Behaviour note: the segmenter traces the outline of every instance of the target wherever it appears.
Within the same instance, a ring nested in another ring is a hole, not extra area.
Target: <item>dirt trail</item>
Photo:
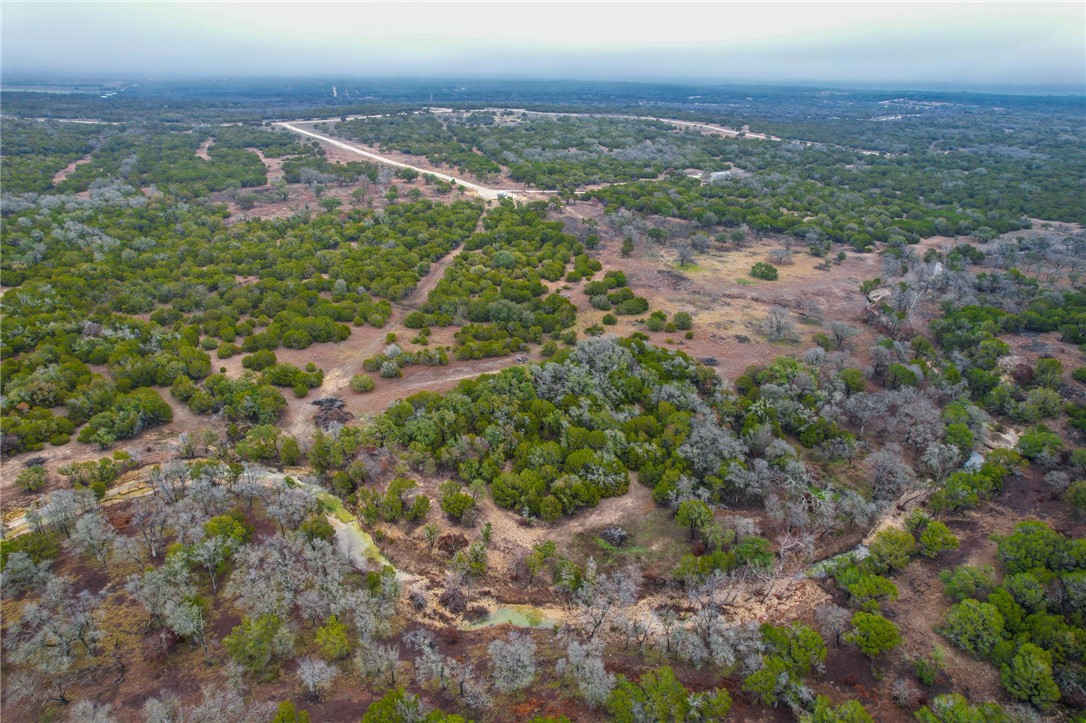
[[[210,161],[209,149],[214,143],[214,138],[209,138],[204,141],[201,144],[195,152],[197,156],[206,161]]]
[[[83,157],[72,162],[56,173],[52,179],[52,184],[55,185],[65,180],[75,171],[77,167],[91,161],[91,154],[88,154]]]
[[[344,142],[302,127],[303,123],[294,124],[285,122],[276,124],[290,131],[314,138],[322,142],[354,153],[378,162],[400,168],[409,168],[421,174],[429,174],[448,182],[454,183],[474,192],[484,199],[489,200],[496,200],[501,197],[510,196],[515,197],[519,192],[514,189],[496,189],[485,187],[467,180],[405,163],[365,150]],[[310,121],[303,125],[313,125]]]

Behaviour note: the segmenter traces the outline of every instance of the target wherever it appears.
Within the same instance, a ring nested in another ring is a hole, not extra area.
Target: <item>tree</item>
[[[881,531],[877,534],[869,547],[869,558],[871,566],[877,572],[892,571],[902,569],[908,564],[910,557],[915,550],[915,540],[911,534],[903,530],[890,528]]]
[[[641,573],[636,566],[630,565],[623,569],[604,574],[597,574],[595,560],[590,558],[578,584],[574,591],[574,598],[578,605],[588,633],[588,639],[592,640],[607,618],[615,609],[633,604],[637,599],[637,591],[641,583]]]
[[[1046,710],[1060,698],[1060,691],[1053,679],[1051,662],[1052,658],[1049,652],[1031,643],[1023,643],[1009,663],[1001,667],[1001,683],[1013,698],[1029,702],[1042,710]]]
[[[827,649],[821,636],[814,630],[799,622],[794,622],[788,627],[777,627],[767,623],[760,627],[763,638],[770,649],[788,663],[792,675],[796,678],[805,678],[814,670],[821,670],[827,655]]]
[[[177,603],[171,601],[166,605],[165,618],[165,623],[167,627],[180,637],[187,639],[193,644],[201,646],[206,662],[207,656],[207,640],[206,640],[204,607],[199,601],[188,600]]]
[[[959,542],[957,538],[943,522],[935,520],[927,524],[920,536],[920,553],[927,557],[933,558],[941,551],[959,548]]]
[[[1004,637],[1004,619],[997,608],[991,604],[971,599],[966,599],[952,606],[947,613],[945,626],[941,631],[943,635],[959,646],[985,658]]]
[[[677,262],[679,266],[689,266],[695,264],[696,258],[692,248],[686,244],[678,248],[677,253]]]
[[[1068,486],[1065,499],[1066,501],[1076,513],[1080,519],[1086,518],[1086,480],[1078,480],[1073,482]]]
[[[615,723],[638,723],[645,721],[719,721],[724,719],[731,707],[732,701],[726,690],[718,689],[698,694],[691,694],[675,676],[671,668],[666,666],[645,672],[635,685],[622,677],[608,698],[607,707]]]
[[[494,685],[499,691],[508,692],[524,689],[532,683],[536,675],[535,644],[529,636],[522,634],[511,634],[507,640],[494,640],[487,648],[490,658],[491,673]]]
[[[685,500],[679,504],[676,513],[676,522],[681,526],[689,528],[691,540],[695,538],[697,532],[702,529],[712,521],[713,513],[707,504],[700,500]]]
[[[616,683],[615,676],[606,671],[602,657],[602,645],[599,640],[582,643],[574,638],[567,643],[566,656],[556,662],[556,672],[558,676],[568,678],[575,682],[581,694],[589,706],[594,708],[604,704],[608,699]]]
[[[448,515],[460,521],[464,521],[473,514],[475,507],[475,500],[472,495],[464,491],[460,484],[452,480],[448,480],[439,487],[440,497],[440,507]]]
[[[396,688],[388,692],[382,697],[370,704],[362,718],[360,723],[419,723],[430,720],[425,713],[425,707],[416,695],[407,693],[401,688]]]
[[[847,609],[830,603],[825,603],[815,609],[815,618],[822,630],[824,635],[833,636],[836,645],[840,645],[842,634],[849,629],[851,615]]]
[[[1002,562],[1008,574],[1015,574],[1039,568],[1053,570],[1058,568],[1066,547],[1064,538],[1043,522],[1032,520],[1017,524],[1014,533],[1007,537],[998,540],[998,551]]]
[[[102,515],[95,513],[84,515],[77,520],[71,539],[73,544],[82,552],[91,555],[105,570],[115,545],[118,541],[118,535]]]
[[[916,717],[923,723],[1009,723],[1013,720],[1019,720],[1009,716],[996,704],[992,703],[972,704],[965,698],[959,694],[944,694],[936,697],[932,702],[930,707],[923,707],[916,713]]]
[[[384,684],[393,686],[397,684],[397,675],[399,664],[399,649],[395,644],[387,645],[379,644],[373,641],[363,641],[354,661],[356,667],[364,678],[378,680]]]
[[[373,378],[366,374],[357,374],[352,377],[350,381],[350,388],[357,393],[363,393],[371,391],[375,388],[375,382]]]
[[[796,684],[792,677],[790,667],[784,659],[776,655],[765,656],[761,668],[746,677],[743,684],[743,690],[752,694],[757,700],[766,705],[776,706],[782,698],[787,697],[793,690]]]
[[[851,338],[859,335],[860,331],[855,327],[843,322],[834,321],[830,323],[829,328],[835,349],[842,350],[848,348]]]
[[[308,696],[313,699],[319,700],[323,694],[331,685],[338,672],[336,667],[319,658],[307,656],[300,659],[297,664],[297,670],[299,678]]]
[[[797,341],[798,337],[790,320],[787,310],[781,307],[775,307],[770,309],[762,323],[762,330],[771,341]]]
[[[874,574],[862,573],[857,570],[855,577],[847,580],[839,578],[844,582],[850,596],[850,600],[866,612],[877,612],[883,600],[896,600],[898,596],[897,586],[890,579]]]
[[[989,566],[978,567],[963,565],[950,570],[942,570],[939,575],[944,585],[944,591],[947,596],[957,601],[961,601],[967,598],[974,598],[981,599],[986,597],[996,585],[995,571]]]
[[[265,614],[254,618],[247,618],[223,638],[222,644],[238,664],[255,673],[263,672],[277,651],[277,641],[280,631],[280,620],[276,615]]]
[[[283,701],[279,706],[271,723],[310,723],[311,719],[307,711],[303,710],[297,710],[293,702],[289,701]]]
[[[318,628],[315,635],[317,645],[325,659],[334,661],[345,658],[350,652],[350,646],[347,627],[340,621],[336,615],[331,615],[325,624]]]
[[[125,587],[126,592],[147,609],[149,616],[146,628],[150,630],[165,623],[165,617],[169,605],[192,597],[195,593],[195,588],[192,583],[189,568],[181,556],[173,555],[168,558],[165,564],[157,568],[152,568],[141,574],[134,574],[128,578]]]
[[[880,615],[860,611],[856,613],[852,619],[853,631],[846,636],[847,640],[857,645],[864,654],[873,660],[873,665],[877,657],[897,647],[903,641],[898,626]]]
[[[831,700],[826,696],[818,695],[815,700],[815,705],[810,714],[800,716],[800,723],[874,723],[874,720],[861,703],[855,700],[849,700],[834,708]]]

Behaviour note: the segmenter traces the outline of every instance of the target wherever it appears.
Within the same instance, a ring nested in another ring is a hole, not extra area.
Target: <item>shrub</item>
[[[996,585],[995,572],[990,566],[979,567],[963,565],[951,570],[942,570],[939,575],[944,585],[944,593],[951,598],[959,601],[969,598],[984,599]]]
[[[44,488],[46,481],[46,471],[43,465],[33,465],[20,471],[16,477],[16,482],[19,487],[29,492],[37,492]]]
[[[475,507],[475,500],[469,493],[465,492],[460,484],[452,480],[448,480],[440,486],[440,508],[451,517],[461,521],[472,513]]]
[[[373,378],[366,374],[357,374],[352,377],[350,381],[350,388],[357,393],[363,393],[371,391],[375,388],[375,382]]]
[[[751,267],[750,276],[755,278],[772,281],[777,280],[779,276],[777,268],[770,264],[765,262],[757,262]]]

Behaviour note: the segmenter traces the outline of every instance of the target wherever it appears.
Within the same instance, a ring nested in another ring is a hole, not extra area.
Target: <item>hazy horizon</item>
[[[3,77],[80,78],[429,78],[573,80],[951,90],[1084,92],[1086,85],[1086,3],[732,3],[728,4],[414,3],[335,4],[331,3],[7,3],[3,15]]]

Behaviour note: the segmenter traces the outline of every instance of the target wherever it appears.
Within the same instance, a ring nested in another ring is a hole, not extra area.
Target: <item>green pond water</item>
[[[530,605],[513,604],[498,607],[495,611],[484,620],[463,626],[467,630],[474,630],[504,624],[508,624],[517,627],[534,628],[551,626],[558,622],[538,608]]]

